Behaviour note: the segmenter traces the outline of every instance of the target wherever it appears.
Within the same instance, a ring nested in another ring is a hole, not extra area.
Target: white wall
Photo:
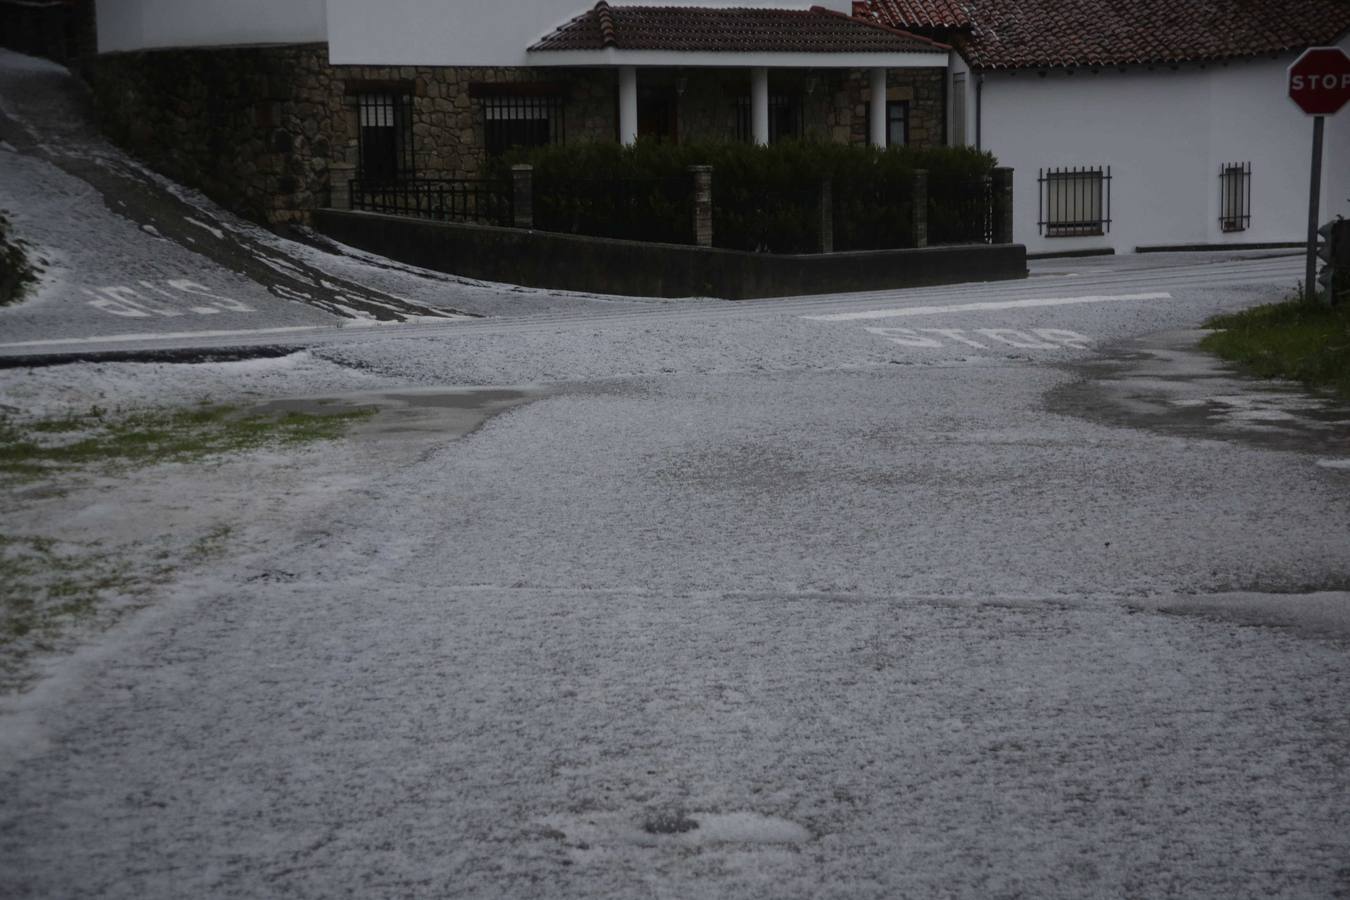
[[[551,31],[594,6],[596,0],[515,0],[492,4],[446,0],[327,0],[331,61],[340,64],[500,66],[526,66],[526,49]],[[847,13],[850,7],[848,0],[813,3],[808,0],[687,0],[691,5],[710,6],[800,8],[821,5]],[[671,0],[623,0],[628,5],[674,5]]]
[[[326,40],[325,0],[97,0],[97,12],[100,52],[115,52],[157,48],[249,44],[321,42]]]
[[[1064,73],[987,73],[983,91],[983,144],[1015,172],[1015,238],[1033,252],[1112,247],[1119,253],[1154,245],[1289,242],[1305,240],[1311,147],[1312,121],[1287,99],[1285,72],[1293,56],[1198,68]],[[1102,237],[1047,238],[1039,234],[1037,170],[1051,166],[1111,166],[1111,231]],[[1350,211],[1350,114],[1350,107],[1328,121],[1321,219]],[[1224,233],[1220,227],[1219,168],[1224,162],[1252,162],[1251,226],[1246,231]]]
[[[947,130],[946,141],[949,146],[955,146],[958,127],[956,111],[958,107],[952,75],[963,74],[967,77],[964,94],[965,122],[965,138],[964,145],[974,147],[977,141],[976,126],[976,80],[979,76],[970,70],[969,65],[959,53],[952,51],[949,55],[948,70],[946,77],[947,107]]]

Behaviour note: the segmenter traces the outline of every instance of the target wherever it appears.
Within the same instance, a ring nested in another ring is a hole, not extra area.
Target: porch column
[[[758,145],[767,145],[770,139],[769,118],[769,89],[767,68],[757,67],[751,71],[751,115],[753,142]]]
[[[872,68],[870,72],[870,96],[869,141],[872,146],[885,148],[887,141],[887,70],[883,68]]]
[[[624,146],[631,146],[636,142],[638,135],[638,97],[636,68],[632,66],[622,66],[619,70],[619,139]]]

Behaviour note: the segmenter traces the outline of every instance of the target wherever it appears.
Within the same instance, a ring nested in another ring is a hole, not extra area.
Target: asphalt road
[[[385,411],[338,443],[142,469],[45,493],[7,489],[0,527],[100,545],[136,570],[169,543],[216,533],[219,547],[153,590],[145,606],[73,651],[42,657],[32,689],[0,706],[0,895],[8,897],[1332,897],[1350,894],[1350,469],[1346,409],[1280,386],[1238,378],[1188,350],[1187,332],[1212,313],[1280,297],[1300,275],[1297,258],[1256,255],[1041,262],[1026,282],[744,304],[635,302],[534,295],[473,286],[489,319],[286,332],[287,357],[201,365],[86,364],[0,371],[0,402],[31,412],[79,403],[316,400],[378,403]],[[0,350],[10,355],[87,344],[126,349],[277,344],[277,334],[120,333],[115,325],[90,333],[30,333]],[[320,262],[418,289],[420,303],[470,287],[336,259]],[[84,302],[57,291],[43,303]]]

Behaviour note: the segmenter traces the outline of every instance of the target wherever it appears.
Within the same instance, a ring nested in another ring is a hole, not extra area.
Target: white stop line
[[[801,317],[806,320],[829,322],[862,321],[966,312],[990,311],[1114,302],[1171,299],[1171,293],[1159,292],[1121,295],[1098,295],[1068,298],[1042,298],[1019,300],[982,302],[942,306],[923,306],[894,309],[807,316]]]

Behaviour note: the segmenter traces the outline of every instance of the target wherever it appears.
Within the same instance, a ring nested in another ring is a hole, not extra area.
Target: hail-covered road
[[[106,404],[339,400],[383,409],[346,439],[314,447],[139,469],[53,493],[5,489],[0,529],[102,543],[134,569],[171,535],[216,534],[215,550],[158,585],[142,608],[76,650],[40,658],[29,690],[0,706],[0,896],[73,897],[1329,897],[1350,891],[1350,411],[1291,389],[1235,377],[1189,348],[1208,314],[1280,297],[1300,275],[1298,258],[1255,253],[1036,262],[1027,281],[759,303],[642,302],[515,292],[307,250],[305,264],[410,303],[486,314],[488,318],[341,328],[305,320],[184,327],[194,314],[122,317],[91,306],[80,285],[120,283],[92,263],[74,292],[53,284],[39,302],[96,324],[74,331],[32,326],[37,307],[0,312],[0,404],[48,413],[98,397]],[[88,363],[24,368],[19,355],[83,353],[91,345],[115,351],[280,345],[285,355],[226,364]],[[249,301],[261,310],[300,309],[245,271]],[[203,284],[220,263],[185,257],[181,277]]]

